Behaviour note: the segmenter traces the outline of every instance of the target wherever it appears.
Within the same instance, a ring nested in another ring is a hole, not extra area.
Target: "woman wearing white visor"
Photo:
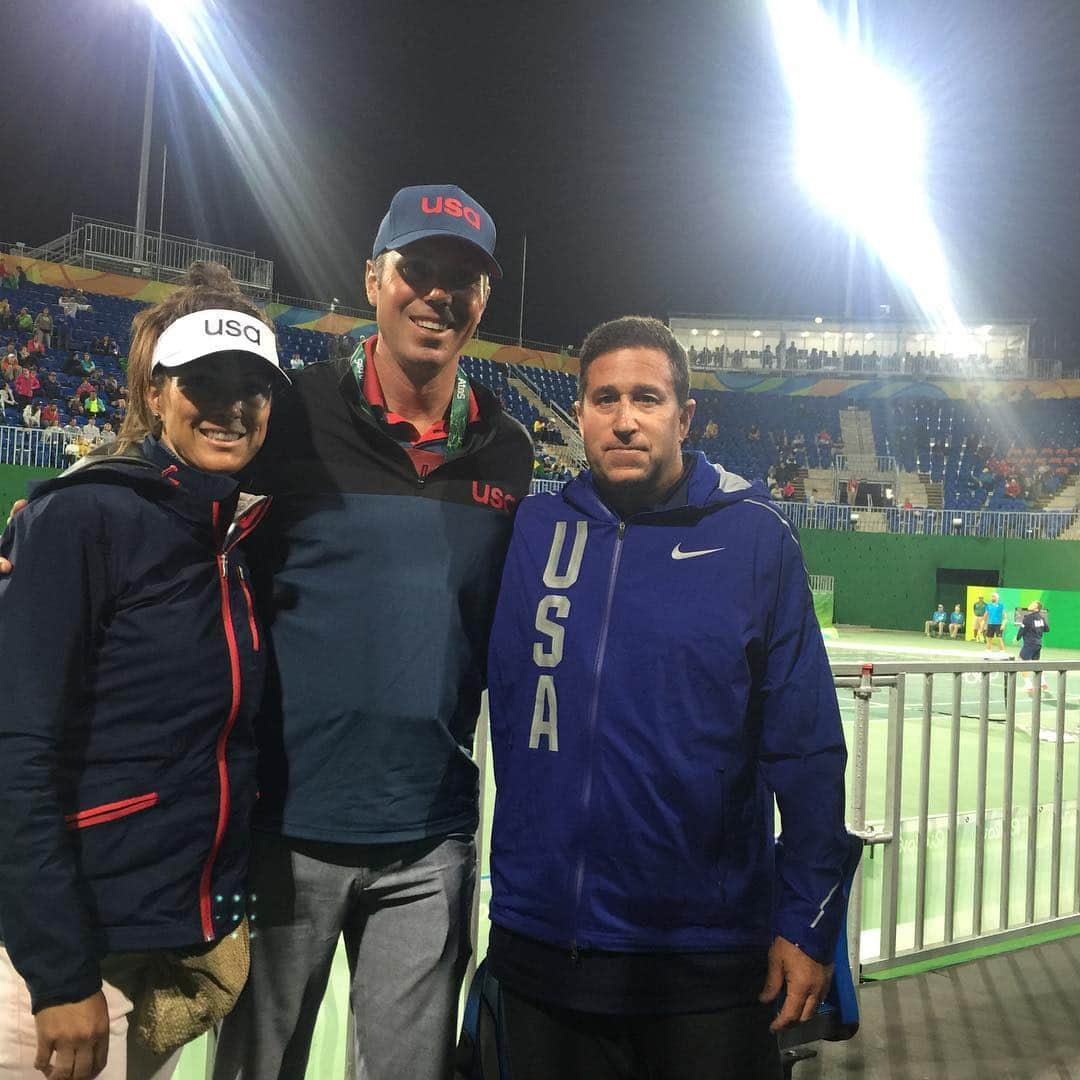
[[[195,264],[184,287],[135,317],[129,360],[130,409],[115,445],[39,486],[0,540],[0,553],[18,562],[19,572],[0,580],[0,649],[9,671],[0,728],[0,1078],[68,1080],[168,1077],[184,1043],[228,1011],[247,975],[246,873],[248,822],[255,795],[255,749],[251,725],[264,677],[262,641],[238,543],[264,515],[268,500],[242,497],[235,474],[253,460],[264,439],[275,387],[283,383],[272,326],[218,265]]]

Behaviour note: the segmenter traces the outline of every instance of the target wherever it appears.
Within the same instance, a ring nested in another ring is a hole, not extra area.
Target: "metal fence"
[[[1080,799],[1080,736],[1067,722],[1069,674],[1077,683],[1080,662],[1008,662],[992,663],[914,663],[832,664],[838,694],[854,693],[856,704],[854,730],[849,746],[848,825],[871,846],[853,890],[848,922],[850,947],[866,975],[1080,922],[1080,832],[1076,822]],[[1046,708],[1038,688],[1021,694],[1021,670],[1048,681],[1053,698]],[[933,783],[931,764],[945,760],[947,766]],[[932,796],[939,804],[944,793],[944,809],[931,813]]]
[[[28,256],[92,268],[172,281],[181,280],[192,262],[199,260],[223,263],[240,287],[257,295],[268,295],[273,287],[273,262],[250,252],[149,230],[140,235],[133,227],[73,214],[70,231],[52,242],[27,252]]]
[[[0,426],[0,464],[56,469],[64,468],[84,452],[84,443],[81,438],[65,432]]]
[[[808,577],[811,590],[815,592],[834,592],[835,580],[833,576],[827,575],[810,574]]]
[[[856,473],[863,477],[869,474],[897,474],[898,466],[895,457],[882,455],[834,454],[832,463],[834,471],[846,475]]]
[[[1065,539],[1080,538],[1062,534],[1077,522],[1079,516],[1076,510],[1064,511],[1010,512],[916,508],[907,510],[897,507],[865,507],[834,503],[780,502],[776,505],[798,529],[823,529],[845,531],[884,532],[917,535],[963,535],[992,538]]]

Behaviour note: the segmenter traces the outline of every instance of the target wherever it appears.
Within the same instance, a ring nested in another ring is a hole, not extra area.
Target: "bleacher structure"
[[[1015,392],[945,398],[940,385],[882,376],[844,383],[821,376],[773,377],[693,372],[692,393],[698,405],[689,443],[732,472],[769,483],[790,478],[794,490],[780,504],[801,527],[850,529],[860,531],[1080,538],[1080,397],[1035,397],[1029,383],[1015,383]],[[467,374],[490,387],[507,410],[531,430],[538,417],[554,423],[557,434],[537,447],[553,475],[563,476],[585,465],[584,449],[572,415],[578,391],[576,375],[540,353],[509,363],[492,347],[487,354],[463,359]],[[0,463],[60,467],[73,456],[68,441],[23,430],[21,405],[3,409],[0,436]],[[90,308],[74,319],[70,347],[88,352],[92,340],[108,332],[126,356],[132,318],[143,305],[139,300],[92,292]],[[280,304],[267,308],[275,316],[283,365],[288,369],[295,354],[305,366],[330,357],[334,335],[279,318]],[[30,281],[20,289],[0,288],[15,312],[25,306],[33,317],[45,305],[56,311],[62,287]],[[42,373],[55,370],[62,394],[57,403],[63,425],[68,419],[67,404],[83,377],[63,373],[69,352],[54,347],[34,360]],[[102,376],[123,380],[123,367],[117,357],[94,356]],[[339,322],[355,343],[375,327],[350,318]],[[22,346],[30,335],[9,331],[0,340]]]

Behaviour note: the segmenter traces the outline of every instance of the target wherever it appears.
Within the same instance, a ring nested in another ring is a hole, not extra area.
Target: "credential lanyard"
[[[468,379],[458,364],[456,372],[454,390],[451,402],[446,449],[448,455],[457,451],[463,446],[468,414],[470,387]],[[368,404],[364,396],[363,389],[366,360],[365,342],[361,342],[351,355],[350,362],[360,395],[361,401],[367,408]]]

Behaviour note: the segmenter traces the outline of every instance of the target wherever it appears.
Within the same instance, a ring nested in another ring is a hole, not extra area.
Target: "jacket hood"
[[[750,481],[709,461],[701,451],[683,453],[684,462],[689,460],[692,466],[687,490],[687,507],[701,510],[714,510],[749,498],[771,502],[771,497],[761,481]],[[591,470],[587,469],[563,488],[563,498],[582,513],[603,520],[610,520],[615,516],[602,500],[594,485]]]

